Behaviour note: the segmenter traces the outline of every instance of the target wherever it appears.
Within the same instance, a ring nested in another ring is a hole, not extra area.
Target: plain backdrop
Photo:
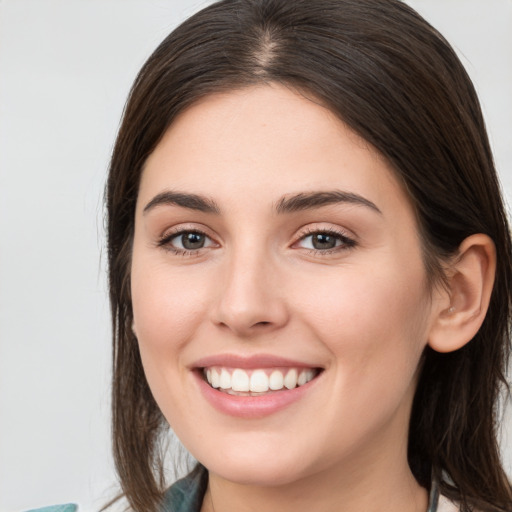
[[[109,426],[110,333],[105,274],[103,188],[108,161],[127,93],[135,74],[149,54],[177,23],[207,2],[174,0],[0,0],[0,512],[14,512],[32,507],[71,501],[80,503],[81,511],[97,510],[115,493],[116,487],[110,453]],[[512,0],[413,0],[409,2],[440,30],[457,49],[480,93],[499,172],[510,204],[512,192]],[[511,421],[505,418],[503,450],[506,467],[512,473]]]

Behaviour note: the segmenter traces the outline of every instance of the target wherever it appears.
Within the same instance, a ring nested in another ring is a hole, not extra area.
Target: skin
[[[428,287],[415,216],[408,197],[385,160],[325,108],[282,86],[268,85],[207,97],[187,110],[174,122],[145,164],[137,203],[131,279],[135,329],[148,382],[164,415],[187,449],[210,470],[210,481],[202,511],[230,512],[265,510],[334,512],[343,511],[425,511],[428,494],[414,479],[408,467],[406,450],[409,417],[421,354],[449,302],[446,291]],[[324,370],[300,400],[277,412],[260,418],[235,418],[217,411],[201,394],[191,368],[197,359],[218,354],[253,355],[263,353],[298,360]],[[377,207],[344,202],[298,211],[277,214],[275,204],[292,194],[334,190],[357,194]],[[204,196],[217,203],[219,214],[163,203],[143,211],[157,195],[170,190]],[[185,254],[178,253],[181,237],[169,240],[169,235],[189,230],[205,232],[205,247]],[[327,230],[342,234],[334,250],[312,250],[312,234]],[[158,242],[167,236],[164,247]]]

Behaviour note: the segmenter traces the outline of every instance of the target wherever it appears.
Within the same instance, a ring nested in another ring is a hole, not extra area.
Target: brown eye
[[[182,234],[177,237],[180,241],[183,248],[187,250],[194,250],[199,249],[204,247],[206,238],[204,234],[196,232],[188,232]]]
[[[346,249],[354,247],[357,243],[352,239],[347,237],[346,235],[332,231],[316,231],[308,234],[300,239],[297,245],[301,248],[320,252],[318,253],[324,252],[328,253],[329,251]]]
[[[215,243],[206,234],[199,231],[180,231],[164,238],[159,242],[159,246],[169,249],[178,254],[183,254],[201,250],[201,249],[215,246]]]
[[[331,249],[336,247],[339,237],[336,237],[330,234],[324,233],[319,233],[312,235],[311,243],[314,249],[319,250]]]

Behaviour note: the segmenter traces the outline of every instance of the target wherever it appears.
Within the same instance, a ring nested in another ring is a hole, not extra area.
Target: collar
[[[197,464],[193,470],[185,477],[177,481],[166,491],[160,512],[200,512],[204,496],[206,492],[208,481],[208,472],[204,466]]]

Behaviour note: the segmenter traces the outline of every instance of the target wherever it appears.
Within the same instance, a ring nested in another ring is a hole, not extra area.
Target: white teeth
[[[287,373],[284,379],[284,384],[287,389],[292,389],[296,387],[297,385],[297,380],[298,376],[297,374],[297,370],[293,369],[292,369],[287,372]]]
[[[234,391],[246,392],[250,390],[250,383],[248,374],[243,370],[239,369],[235,369],[231,377],[231,389]]]
[[[302,370],[299,375],[298,377],[297,384],[299,386],[301,386],[312,380],[314,377],[314,371],[310,369],[306,370]]]
[[[265,393],[271,391],[278,391],[286,388],[290,390],[303,385],[309,382],[316,376],[317,372],[312,369],[302,369],[290,368],[284,376],[282,371],[278,369],[270,370],[259,369],[246,371],[238,368],[229,370],[225,368],[213,367],[211,368],[205,368],[203,372],[209,384],[214,388],[219,388],[228,392],[243,393]]]
[[[219,380],[219,387],[223,389],[230,389],[231,387],[231,376],[227,370],[222,368]]]
[[[263,370],[257,370],[252,373],[250,380],[250,392],[267,392],[269,389],[269,379],[266,374]]]
[[[282,372],[278,371],[279,370],[274,370],[271,374],[269,380],[269,388],[272,390],[279,390],[283,388],[284,384],[284,378]]]
[[[211,372],[211,381],[209,377],[207,372],[207,377],[208,381],[212,386],[214,388],[219,388],[220,384],[219,380],[219,374],[216,369],[212,369]]]

